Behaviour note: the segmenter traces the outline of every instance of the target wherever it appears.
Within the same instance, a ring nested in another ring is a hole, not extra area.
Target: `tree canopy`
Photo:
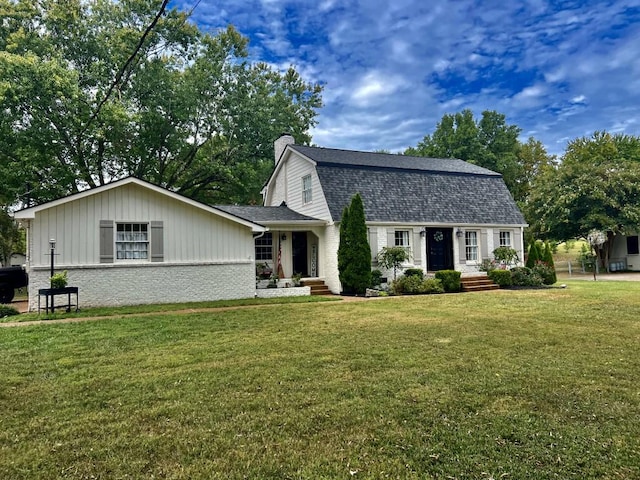
[[[507,124],[505,115],[494,111],[482,111],[482,119],[476,120],[471,110],[467,109],[454,114],[445,114],[437,125],[432,135],[427,134],[415,148],[409,148],[405,151],[406,155],[422,156],[444,158],[457,158],[497,172],[502,174],[507,186],[516,200],[521,200],[516,196],[519,192],[518,186],[522,181],[523,172],[518,157],[520,146],[518,139],[521,130],[518,126]]]
[[[309,130],[315,123],[316,110],[321,107],[321,86],[305,82],[293,67],[282,73],[262,63],[253,64],[247,60],[247,40],[231,26],[213,35],[199,31],[184,12],[166,8],[166,0],[132,0],[126,3],[113,0],[0,0],[0,111],[0,185],[10,203],[42,202],[86,187],[94,187],[124,176],[134,175],[207,203],[259,201],[259,190],[273,166],[273,141],[282,132],[290,132],[300,144],[310,142]]]
[[[570,142],[558,165],[543,172],[534,180],[530,202],[527,207],[528,217],[536,219],[535,229],[541,237],[559,240],[586,237],[591,230],[598,230],[612,234],[636,230],[640,227],[640,138],[618,134],[614,135],[604,132],[596,132],[590,137],[581,137]]]

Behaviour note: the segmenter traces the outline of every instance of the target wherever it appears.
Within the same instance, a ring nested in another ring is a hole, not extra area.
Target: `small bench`
[[[65,308],[66,312],[70,312],[72,307],[75,307],[76,311],[78,311],[78,295],[79,287],[64,287],[62,288],[47,288],[38,290],[38,312],[41,312],[41,297],[45,296],[45,311],[48,316],[49,308],[53,314],[56,308]],[[67,303],[59,305],[55,305],[55,296],[66,296]],[[75,295],[75,303],[72,303],[71,295]]]

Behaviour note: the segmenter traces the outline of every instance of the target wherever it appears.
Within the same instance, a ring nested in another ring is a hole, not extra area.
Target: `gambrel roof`
[[[359,192],[363,200],[367,222],[468,224],[527,225],[525,220],[507,188],[500,174],[458,159],[443,159],[331,149],[294,145],[288,145],[291,149],[314,163],[333,221],[339,221],[343,210],[355,193]]]

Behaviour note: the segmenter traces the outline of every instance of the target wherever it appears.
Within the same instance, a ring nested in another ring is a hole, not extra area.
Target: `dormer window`
[[[302,198],[303,204],[311,203],[312,199],[312,182],[311,175],[307,175],[302,178]]]

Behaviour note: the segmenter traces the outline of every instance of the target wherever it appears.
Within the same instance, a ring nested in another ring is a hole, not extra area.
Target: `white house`
[[[276,167],[262,191],[265,208],[270,209],[268,222],[261,207],[219,207],[248,220],[265,224],[278,233],[256,240],[256,259],[276,268],[279,256],[286,278],[295,273],[323,279],[333,293],[341,292],[337,266],[340,215],[355,193],[360,193],[363,199],[373,266],[378,252],[385,246],[401,246],[410,250],[412,259],[405,267],[417,267],[429,272],[451,268],[466,273],[477,272],[483,259],[491,258],[492,251],[499,246],[508,246],[515,249],[520,259],[524,259],[523,232],[526,223],[500,175],[494,172],[457,159],[439,159],[321,148],[296,145],[291,135],[284,135],[275,142]],[[286,216],[278,217],[277,205]],[[297,215],[295,223],[287,220],[293,215]]]
[[[27,230],[27,268],[29,275],[29,294],[30,310],[38,305],[38,289],[49,287],[50,267],[50,238],[55,240],[55,271],[68,270],[69,286],[79,286],[80,305],[86,306],[181,302],[253,297],[255,292],[254,237],[267,231],[266,227],[190,199],[136,178],[129,177],[112,183],[40,205],[17,211],[14,216]]]
[[[623,270],[640,271],[640,252],[639,237],[636,232],[630,232],[625,235],[618,234],[613,237],[613,242],[610,255],[608,267],[610,271],[619,271]]]
[[[50,265],[49,239],[56,239],[55,270],[67,270],[70,285],[79,286],[81,306],[180,302],[253,297],[256,293],[256,267],[266,264],[281,277],[291,278],[294,274],[324,282],[332,293],[341,293],[337,263],[340,215],[356,192],[363,198],[373,268],[377,254],[384,246],[400,246],[409,249],[412,258],[405,266],[432,272],[450,268],[466,273],[477,272],[483,259],[491,258],[492,251],[499,246],[511,246],[523,259],[523,228],[527,225],[499,174],[456,159],[438,159],[331,149],[295,145],[292,136],[284,135],[275,142],[276,164],[263,190],[264,206],[208,206],[149,183],[131,177],[14,213],[27,231],[27,267],[30,279],[29,296],[32,310],[38,303],[38,289],[49,287]]]

